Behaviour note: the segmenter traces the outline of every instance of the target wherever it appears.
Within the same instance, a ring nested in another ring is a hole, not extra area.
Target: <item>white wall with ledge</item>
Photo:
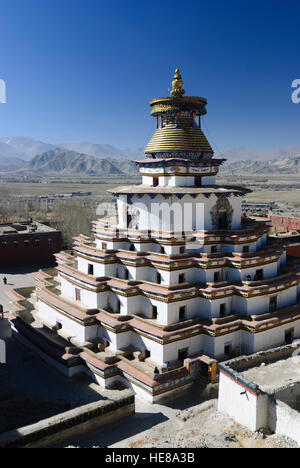
[[[98,331],[98,325],[84,326],[76,321],[60,313],[40,300],[38,300],[38,312],[42,319],[53,326],[59,323],[62,327],[62,331],[64,331],[70,338],[75,337],[82,343],[91,339],[96,338]]]
[[[216,205],[218,198],[213,194],[208,200],[204,195],[200,194],[195,199],[185,194],[180,200],[174,194],[168,199],[164,198],[162,194],[158,194],[153,198],[146,194],[141,197],[137,197],[137,195],[132,195],[129,210],[135,210],[139,212],[138,221],[138,228],[142,230],[146,230],[165,231],[169,232],[176,231],[178,232],[196,230],[210,230],[218,228],[212,224],[211,211]],[[228,200],[232,207],[233,211],[232,221],[230,225],[231,229],[241,229],[241,202],[239,198],[229,196]],[[124,194],[118,197],[119,228],[123,229],[127,228],[127,198]],[[173,212],[174,216],[170,213]]]
[[[246,427],[252,431],[256,431],[262,427],[266,427],[268,418],[268,399],[267,395],[256,395],[247,391],[245,392],[245,388],[241,385],[222,372],[220,374],[218,404],[218,411],[224,412],[235,419],[240,424]]]
[[[270,312],[269,311],[270,297],[277,296],[277,309],[288,307],[297,303],[297,287],[293,286],[281,292],[271,292],[266,295],[257,296],[248,298],[239,296],[234,296],[234,305],[236,313],[248,315],[258,315]]]

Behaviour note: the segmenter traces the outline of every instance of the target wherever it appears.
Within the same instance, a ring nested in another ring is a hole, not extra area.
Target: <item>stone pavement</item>
[[[38,266],[31,266],[33,267],[22,268],[6,269],[0,268],[0,304],[2,304],[5,312],[9,303],[9,300],[5,292],[11,289],[34,286],[33,273],[39,270],[41,268]],[[3,280],[5,276],[7,279],[7,285],[4,285]]]

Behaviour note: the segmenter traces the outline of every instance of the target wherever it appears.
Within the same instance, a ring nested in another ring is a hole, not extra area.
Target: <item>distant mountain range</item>
[[[246,161],[239,161],[231,163],[227,163],[220,167],[223,174],[231,174],[235,175],[244,174],[258,174],[256,175],[265,174],[300,174],[300,156],[296,156],[293,158],[289,158],[275,159],[263,161],[250,160]]]
[[[129,161],[119,163],[119,160],[109,159],[98,159],[92,156],[72,151],[57,148],[55,149],[36,156],[20,168],[17,172],[25,175],[29,174],[42,175],[48,175],[85,176],[95,176],[93,175],[104,176],[120,175],[137,172],[134,164]]]
[[[245,147],[234,147],[227,149],[223,149],[219,151],[215,151],[215,157],[220,157],[227,158],[229,163],[239,161],[253,160],[258,161],[263,161],[277,159],[293,158],[300,155],[300,146],[297,147],[285,147],[281,148],[271,151],[253,150],[249,148]]]
[[[104,176],[125,174],[129,175],[138,173],[135,165],[131,160],[143,158],[143,149],[134,149],[122,150],[106,144],[80,143],[73,143],[51,144],[28,138],[18,137],[11,138],[0,138],[0,172],[16,172],[20,174],[27,174],[31,173],[45,175],[49,174],[74,175],[100,175]],[[214,152],[215,156],[228,159],[221,169],[223,173],[237,174],[241,173],[256,174],[279,173],[292,174],[299,173],[300,157],[300,146],[298,147],[286,147],[271,151],[263,151],[255,150],[245,147],[234,147]]]

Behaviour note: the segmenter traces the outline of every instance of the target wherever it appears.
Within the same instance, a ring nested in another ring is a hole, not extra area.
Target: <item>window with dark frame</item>
[[[75,288],[75,300],[79,302],[81,301],[81,290],[79,288]]]
[[[152,319],[157,319],[158,311],[157,306],[152,306]]]
[[[181,284],[185,283],[185,275],[183,272],[181,275],[180,273],[178,280],[179,284]]]
[[[186,320],[186,306],[181,306],[179,309],[179,320],[180,322]]]
[[[227,355],[227,356],[232,354],[233,346],[232,348],[232,343],[226,343],[224,346],[224,354]]]
[[[269,305],[269,312],[273,312],[277,310],[277,296],[272,296],[271,298],[270,296]]]

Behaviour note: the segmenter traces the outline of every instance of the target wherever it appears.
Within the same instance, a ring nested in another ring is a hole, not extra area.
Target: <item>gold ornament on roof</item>
[[[176,69],[175,72],[174,79],[172,83],[173,88],[171,92],[171,95],[175,97],[179,97],[185,94],[185,90],[183,88],[183,83],[184,85],[179,69]]]

